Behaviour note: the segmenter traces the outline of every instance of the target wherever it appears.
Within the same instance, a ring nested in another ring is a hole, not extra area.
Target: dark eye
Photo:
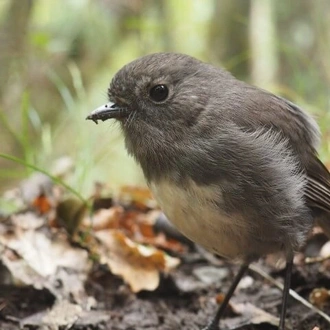
[[[165,100],[168,96],[169,92],[168,88],[166,85],[160,84],[162,85],[157,85],[151,88],[149,92],[150,97],[153,101],[157,102],[161,102]]]

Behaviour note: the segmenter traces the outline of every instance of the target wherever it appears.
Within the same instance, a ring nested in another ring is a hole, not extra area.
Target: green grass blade
[[[48,172],[36,166],[16,157],[6,154],[0,153],[0,157],[17,163],[46,175],[51,179],[58,184],[62,186],[69,191],[84,203],[88,204],[88,201],[78,192],[70,186],[57,177],[52,175]]]

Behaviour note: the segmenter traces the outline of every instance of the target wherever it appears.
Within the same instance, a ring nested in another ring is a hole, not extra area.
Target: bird
[[[294,254],[303,246],[314,224],[319,224],[326,234],[330,236],[330,173],[319,158],[317,151],[320,140],[320,130],[314,118],[291,101],[237,79],[228,71],[185,54],[173,53],[153,53],[139,58],[127,64],[115,74],[107,90],[108,102],[92,111],[86,118],[95,122],[116,119],[120,124],[128,153],[140,164],[147,183],[164,213],[182,234],[209,251],[227,259],[240,262],[241,266],[215,316],[203,330],[217,330],[225,309],[239,282],[249,268],[249,264],[268,254],[279,253],[285,258],[286,266],[283,293],[278,330],[284,330]]]

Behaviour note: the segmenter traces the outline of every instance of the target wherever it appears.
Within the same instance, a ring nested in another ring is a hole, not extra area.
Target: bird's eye
[[[169,91],[167,86],[162,84],[154,86],[150,89],[149,94],[151,99],[156,102],[160,102],[164,101],[168,97]]]

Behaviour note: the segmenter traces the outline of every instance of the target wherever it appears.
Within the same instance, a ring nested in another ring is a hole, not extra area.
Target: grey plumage
[[[282,251],[290,261],[293,254],[304,242],[315,220],[330,234],[330,174],[318,158],[316,150],[319,142],[319,130],[315,120],[296,105],[282,98],[238,80],[226,71],[182,54],[160,53],[143,57],[124,66],[114,77],[108,90],[109,100],[129,114],[124,118],[115,117],[120,121],[124,133],[127,150],[140,164],[150,187],[165,213],[184,234],[213,252],[226,257],[243,259],[246,264],[265,254]],[[152,86],[162,85],[168,87],[168,96],[163,100],[155,102],[149,94]],[[104,120],[104,112],[95,111],[87,119]]]
[[[234,214],[242,218],[245,230],[239,232],[241,242],[243,237],[248,242],[257,241],[243,249],[239,257],[250,259],[275,250],[293,251],[300,247],[313,223],[311,207],[330,211],[330,184],[329,173],[317,158],[316,151],[319,141],[319,130],[314,120],[293,103],[262,90],[239,81],[227,72],[184,55],[163,53],[144,57],[129,64],[119,71],[114,78],[108,91],[109,99],[117,104],[131,109],[131,117],[121,122],[128,150],[141,165],[147,180],[155,186],[157,182],[165,180],[189,190],[189,179],[201,187],[211,184],[217,185],[222,198],[211,202],[235,222]],[[164,102],[157,104],[148,99],[148,91],[151,86],[162,83],[170,87],[170,97]],[[234,230],[223,229],[226,235],[238,236]],[[228,254],[215,246],[212,250],[224,255]],[[221,245],[221,232],[214,245]],[[169,217],[176,224],[183,220]],[[166,214],[167,204],[162,206]],[[208,235],[199,231],[197,235]],[[190,237],[199,242],[198,237]],[[187,213],[188,222],[191,215]]]

